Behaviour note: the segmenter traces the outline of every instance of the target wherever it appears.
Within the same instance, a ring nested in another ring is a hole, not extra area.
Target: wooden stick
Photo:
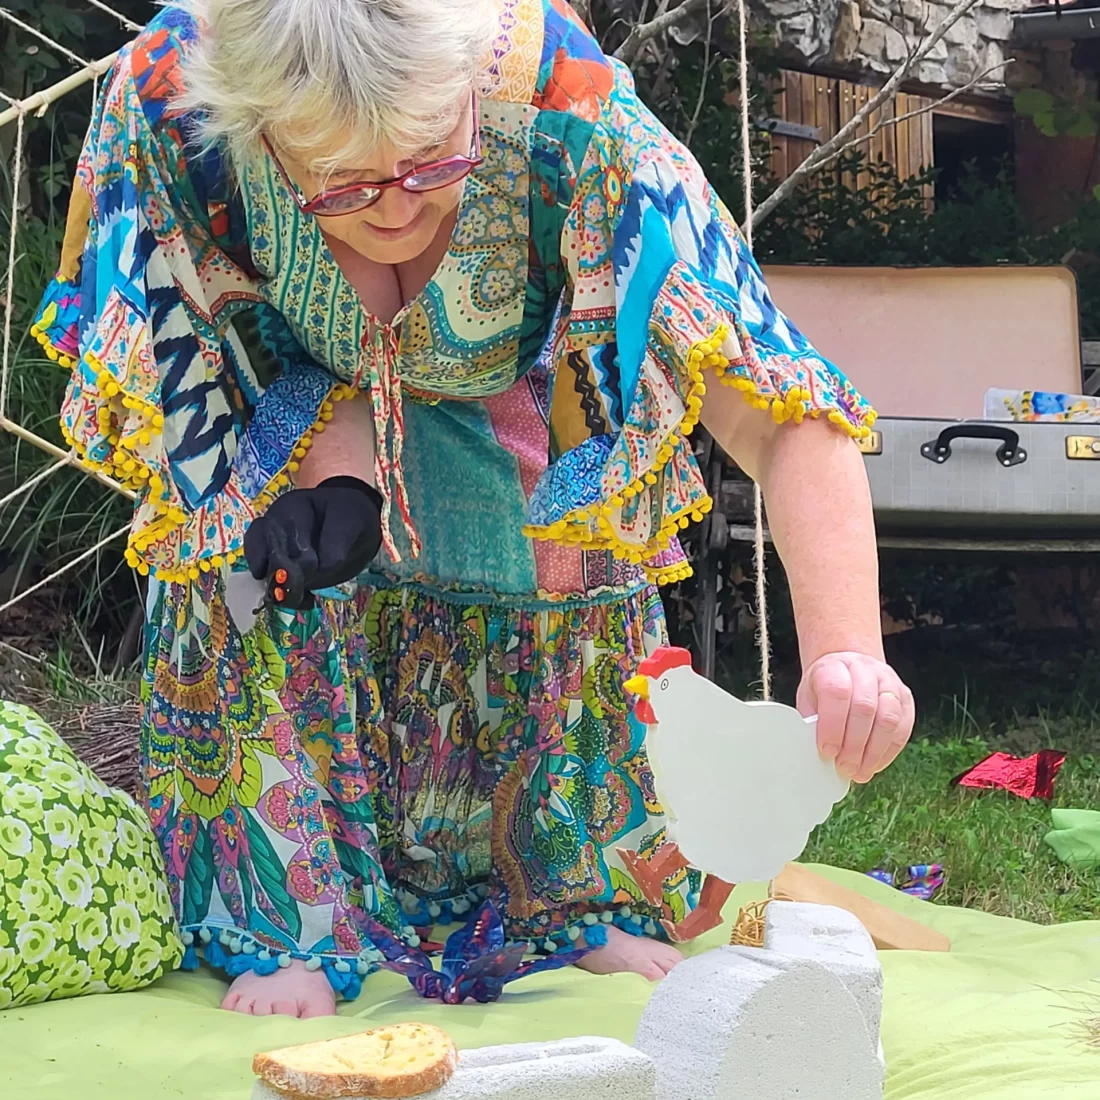
[[[29,595],[43,588],[61,576],[106,548],[110,543],[129,534],[130,524],[128,523],[103,539],[95,545],[36,583],[0,605],[0,613],[4,612]]]
[[[15,121],[19,115],[45,111],[51,104],[73,90],[101,76],[112,68],[118,58],[119,50],[101,59],[90,63],[84,68],[48,88],[34,94],[0,113],[0,127]]]
[[[851,913],[863,923],[879,950],[911,950],[935,952],[950,952],[951,942],[947,936],[855,891],[832,882],[799,864],[790,863],[774,881],[773,887],[776,894],[792,901],[834,906]]]
[[[136,494],[107,475],[89,466],[70,451],[66,451],[5,417],[0,417],[0,427],[21,439],[59,459],[68,459],[74,467],[91,476],[108,488],[132,500],[136,500]]]

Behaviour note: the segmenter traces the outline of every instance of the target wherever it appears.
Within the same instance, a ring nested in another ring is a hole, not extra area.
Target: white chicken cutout
[[[736,882],[770,880],[801,855],[813,829],[827,819],[834,805],[846,795],[850,783],[838,774],[834,762],[821,758],[816,745],[816,718],[805,719],[791,707],[772,702],[742,702],[693,671],[687,650],[663,647],[641,663],[638,675],[625,682],[625,689],[639,697],[634,713],[649,726],[646,744],[658,799],[667,813],[669,843],[647,856],[623,850],[619,853],[649,902],[660,904],[665,880],[682,867],[691,866],[708,874],[697,910],[677,925],[664,925],[674,940],[691,939],[721,922],[721,908]]]

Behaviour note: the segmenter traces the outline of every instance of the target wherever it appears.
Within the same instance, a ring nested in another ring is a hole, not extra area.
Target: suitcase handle
[[[1024,463],[1027,459],[1027,453],[1019,446],[1019,435],[1015,430],[1003,426],[981,423],[964,423],[952,425],[944,429],[936,439],[921,445],[921,454],[926,458],[937,463],[944,463],[952,456],[951,443],[961,438],[985,440],[1000,440],[1001,444],[996,451],[996,459],[1006,468]]]

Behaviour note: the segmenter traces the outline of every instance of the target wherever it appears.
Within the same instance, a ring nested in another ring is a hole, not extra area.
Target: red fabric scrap
[[[1053,798],[1055,779],[1066,757],[1064,752],[1051,749],[1045,749],[1025,758],[1018,758],[1003,752],[995,752],[955,779],[952,783],[963,786],[986,789],[1003,789],[1023,798],[1040,798],[1048,801]]]

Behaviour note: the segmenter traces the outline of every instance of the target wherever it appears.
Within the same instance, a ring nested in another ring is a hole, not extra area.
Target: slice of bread
[[[294,1100],[337,1100],[348,1097],[366,1097],[393,1100],[418,1096],[443,1086],[451,1077],[457,1065],[457,1050],[451,1038],[437,1027],[417,1023],[403,1023],[335,1039],[316,1042],[255,1055],[253,1063],[253,1072],[276,1091]]]

